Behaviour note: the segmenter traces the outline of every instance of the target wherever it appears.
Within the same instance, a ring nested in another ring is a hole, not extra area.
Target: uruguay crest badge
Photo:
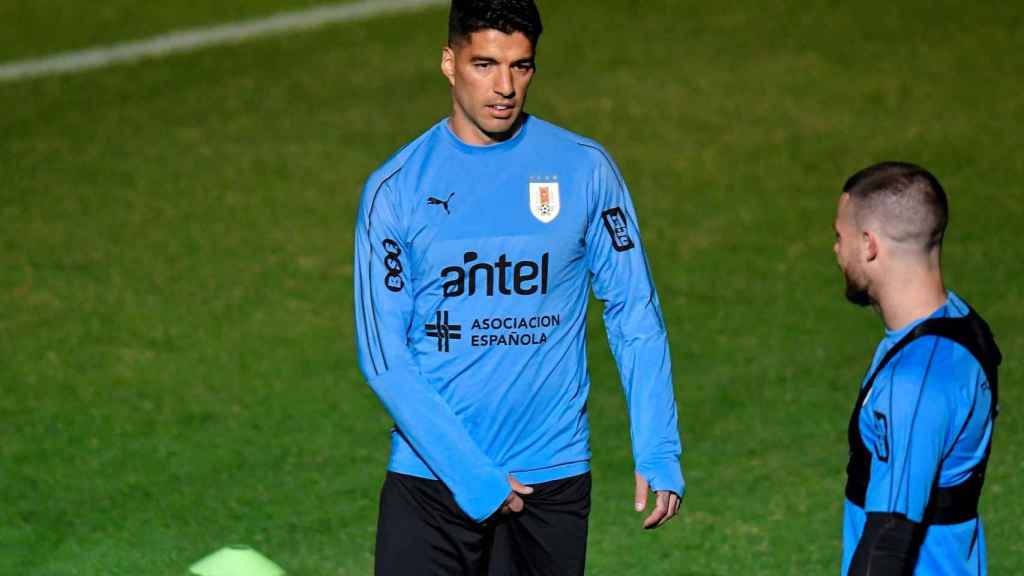
[[[529,182],[530,205],[531,213],[541,222],[546,224],[551,222],[558,216],[560,209],[560,203],[559,186],[558,182]]]

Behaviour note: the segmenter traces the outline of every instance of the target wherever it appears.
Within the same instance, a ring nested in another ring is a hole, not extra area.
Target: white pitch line
[[[281,13],[264,18],[219,25],[180,30],[140,40],[57,54],[45,57],[0,64],[0,82],[85,71],[148,58],[155,58],[217,45],[242,42],[251,39],[301,30],[307,30],[335,23],[366,19],[382,15],[448,4],[448,0],[363,0],[354,3],[332,4],[301,10]]]

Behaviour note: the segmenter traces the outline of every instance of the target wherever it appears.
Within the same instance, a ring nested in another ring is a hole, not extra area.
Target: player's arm
[[[658,526],[676,514],[684,489],[684,481],[679,460],[681,450],[668,344],[657,294],[649,270],[638,230],[635,211],[627,188],[616,167],[602,151],[590,186],[589,225],[587,235],[587,258],[595,294],[604,304],[604,321],[611,350],[618,366],[629,412],[637,486],[635,503],[639,512],[645,508],[648,489],[658,492],[655,510],[645,521],[646,528]]]
[[[356,225],[355,242],[355,317],[360,367],[368,382],[394,420],[399,430],[431,469],[450,489],[460,507],[476,521],[482,521],[492,515],[504,503],[510,492],[507,476],[478,447],[450,407],[425,380],[407,346],[413,314],[413,287],[409,272],[409,248],[404,238],[400,206],[386,183],[371,182],[366,185]]]
[[[850,565],[849,576],[901,576],[912,573],[917,553],[920,525],[897,513],[883,513],[869,512],[862,536]]]
[[[893,576],[910,573],[914,566],[921,541],[922,520],[946,449],[948,432],[955,408],[949,396],[941,367],[931,365],[931,348],[937,344],[935,338],[925,338],[914,343],[904,351],[905,358],[895,360],[892,372],[878,376],[890,380],[874,390],[871,399],[864,407],[877,440],[868,448],[872,455],[871,474],[865,502],[866,524],[850,565],[849,574],[855,576]]]

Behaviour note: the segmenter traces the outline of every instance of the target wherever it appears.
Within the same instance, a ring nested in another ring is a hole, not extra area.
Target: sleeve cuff
[[[477,483],[471,483],[463,489],[453,491],[456,502],[465,513],[475,522],[482,523],[496,513],[505,501],[511,491],[511,487],[505,474],[499,470],[496,470],[485,478],[479,478]]]
[[[673,460],[637,466],[637,472],[646,479],[652,491],[670,491],[675,493],[682,498],[685,493],[685,483],[680,464],[678,460]]]

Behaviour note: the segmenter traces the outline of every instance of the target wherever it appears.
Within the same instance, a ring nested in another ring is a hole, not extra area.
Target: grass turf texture
[[[388,419],[356,368],[351,311],[351,231],[361,181],[389,154],[447,112],[447,90],[436,69],[446,15],[436,10],[74,76],[0,85],[0,486],[0,572],[35,575],[183,574],[191,562],[227,543],[248,542],[297,576],[370,573],[376,500],[386,461]],[[681,517],[666,529],[644,533],[632,508],[631,461],[624,405],[599,319],[591,321],[594,496],[588,574],[835,574],[838,564],[846,418],[859,379],[882,329],[873,313],[846,305],[830,249],[835,201],[844,177],[868,163],[893,157],[920,162],[937,172],[951,194],[952,221],[944,255],[948,282],[989,318],[1003,347],[1003,413],[983,503],[993,575],[1024,571],[1018,519],[1024,516],[1024,428],[1021,423],[1022,257],[1017,226],[1024,215],[1019,129],[1024,83],[1016,57],[1024,48],[1020,11],[997,3],[749,3],[711,8],[703,2],[543,2],[547,30],[529,107],[534,113],[598,139],[613,152],[632,188],[670,330],[681,410],[688,492]],[[175,2],[174,23],[202,24],[194,2]],[[85,38],[72,21],[61,21],[70,36]]]

